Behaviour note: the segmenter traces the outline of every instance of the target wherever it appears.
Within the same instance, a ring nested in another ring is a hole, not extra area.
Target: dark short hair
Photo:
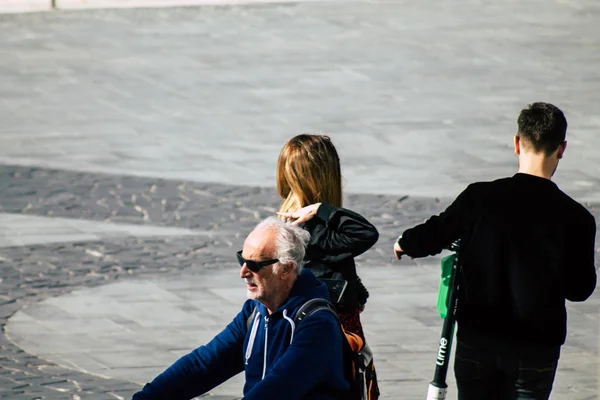
[[[518,118],[518,133],[519,137],[533,147],[533,149],[536,153],[543,152],[547,155],[552,154],[565,141],[567,126],[567,121],[562,111],[558,108],[550,103],[537,102],[530,105],[527,109],[523,109]]]

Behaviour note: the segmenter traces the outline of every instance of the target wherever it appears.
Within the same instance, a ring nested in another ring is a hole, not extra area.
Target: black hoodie
[[[469,185],[443,213],[432,217],[426,222],[404,232],[399,244],[408,256],[419,257],[437,254],[447,245],[457,239],[461,239],[462,283],[459,293],[458,324],[457,336],[461,340],[475,345],[520,350],[544,346],[558,347],[564,343],[566,334],[566,313],[565,300],[584,301],[592,294],[596,285],[596,274],[594,257],[596,227],[594,217],[581,205],[565,194],[551,180],[519,172],[512,177]]]

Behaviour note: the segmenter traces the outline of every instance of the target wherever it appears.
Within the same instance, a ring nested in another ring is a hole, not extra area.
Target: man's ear
[[[293,271],[294,267],[294,263],[290,261],[290,262],[287,263],[283,265],[282,273],[281,274],[282,278],[286,277]]]
[[[520,142],[520,138],[517,134],[516,136],[515,134],[513,142],[514,146],[514,150],[516,155],[520,155],[521,150],[520,148],[521,144]]]
[[[560,159],[562,158],[566,149],[567,145],[567,141],[564,141],[558,148],[557,154],[557,158]]]

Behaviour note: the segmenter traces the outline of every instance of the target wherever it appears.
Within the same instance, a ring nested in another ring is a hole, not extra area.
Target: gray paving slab
[[[69,242],[80,242],[101,241],[107,237],[122,237],[126,236],[139,237],[161,237],[193,235],[209,235],[210,232],[186,229],[137,225],[133,224],[125,224],[88,220],[15,214],[0,213],[0,225],[2,229],[0,236],[0,247],[23,246],[34,244]],[[100,252],[95,255],[101,256]]]
[[[296,0],[207,0],[56,0],[56,9],[83,9],[106,8],[135,8],[140,7],[144,8],[163,7],[180,7],[187,6],[210,5],[248,4],[261,3],[279,3],[296,2]],[[300,0],[303,1],[321,1],[319,0]]]
[[[65,296],[55,297],[25,307],[11,318],[6,327],[7,336],[21,348],[46,360],[97,375],[131,380],[142,384],[156,375],[182,355],[211,339],[236,315],[246,297],[237,269],[225,268],[210,273],[158,281],[151,280],[122,282],[90,289],[77,290]],[[435,352],[440,323],[434,309],[436,279],[432,273],[438,266],[395,268],[389,266],[363,269],[362,277],[375,292],[369,302],[369,311],[363,314],[366,332],[378,357],[378,366],[385,398],[420,398],[431,374],[431,359]],[[239,376],[214,391],[214,395],[241,396],[243,377]],[[391,304],[404,304],[414,315],[398,315],[398,311],[386,312]],[[414,317],[426,310],[436,322],[424,324]],[[419,382],[412,392],[397,384],[395,380]],[[35,324],[48,326],[45,332],[34,328]],[[417,287],[424,296],[416,298]],[[85,340],[86,331],[94,341]],[[116,317],[126,323],[111,322]],[[410,297],[404,294],[405,287],[411,293]],[[60,309],[60,313],[48,310]]]
[[[212,338],[236,315],[245,299],[245,293],[236,269],[226,268],[191,276],[187,275],[161,280],[127,281],[94,288],[77,290],[67,295],[51,298],[25,307],[11,318],[5,329],[9,339],[26,351],[48,361],[96,375],[129,380],[142,384],[155,376],[178,358]],[[428,264],[419,266],[372,266],[360,268],[361,277],[372,293],[367,309],[362,315],[365,331],[375,354],[384,399],[421,399],[433,372],[434,355],[442,323],[435,311],[438,260],[430,260]],[[570,304],[569,339],[563,349],[553,398],[578,399],[592,398],[598,391],[599,374],[597,368],[600,295],[595,295],[586,305]],[[238,376],[210,393],[214,395],[240,397],[244,376]],[[451,376],[449,399],[456,399],[455,383]],[[48,310],[59,309],[59,313]]]
[[[273,186],[276,157],[286,139],[305,130],[330,132],[340,151],[349,192],[454,196],[472,180],[489,179],[514,172],[516,161],[510,147],[518,111],[532,100],[552,101],[564,109],[570,121],[568,152],[555,179],[578,199],[600,200],[600,140],[596,134],[600,125],[596,107],[600,99],[598,4],[593,0],[565,1],[505,1],[500,4],[471,0],[439,2],[359,1],[161,9],[43,13],[0,16],[0,89],[1,93],[0,162],[7,163],[212,182]]]

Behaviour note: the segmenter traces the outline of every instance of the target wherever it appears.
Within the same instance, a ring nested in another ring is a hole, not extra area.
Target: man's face
[[[247,297],[250,299],[258,300],[262,302],[268,302],[272,295],[276,290],[278,278],[272,271],[272,266],[266,266],[258,273],[254,273],[249,270],[249,274],[243,276],[247,287]]]
[[[277,292],[278,293],[281,282],[279,276],[273,273],[274,264],[262,267],[258,272],[252,272],[245,263],[241,268],[240,273],[240,277],[245,280],[248,298],[258,300],[267,305]],[[255,230],[249,235],[244,243],[242,253],[242,257],[247,260],[258,261],[270,260],[274,258],[275,250],[276,233],[272,230]]]

